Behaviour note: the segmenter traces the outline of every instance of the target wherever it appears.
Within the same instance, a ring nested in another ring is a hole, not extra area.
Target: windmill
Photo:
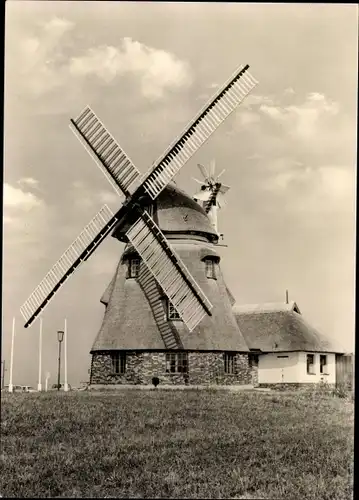
[[[145,174],[141,173],[88,105],[76,118],[70,120],[70,127],[76,136],[89,152],[119,195],[124,194],[125,200],[115,215],[107,205],[103,206],[55,264],[21,307],[20,310],[25,320],[25,328],[32,324],[60,288],[80,265],[88,259],[114,227],[118,228],[130,225],[125,237],[133,246],[190,331],[207,315],[211,315],[212,305],[147,210],[176,174],[208,139],[225,119],[230,115],[258,83],[250,74],[248,65],[239,68],[223,85],[188,124],[183,131],[169,146]]]
[[[230,188],[230,187],[221,183],[219,179],[226,170],[222,170],[215,178],[215,162],[213,159],[210,163],[208,171],[205,166],[198,164],[197,165],[205,181],[201,181],[195,178],[193,179],[201,185],[201,190],[194,195],[193,198],[200,203],[208,215],[215,230],[218,234],[217,211],[225,205],[224,195]]]

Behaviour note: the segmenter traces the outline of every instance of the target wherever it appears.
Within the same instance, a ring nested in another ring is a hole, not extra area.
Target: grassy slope
[[[90,393],[2,395],[1,447],[2,469],[0,483],[2,496],[31,497],[69,497],[206,498],[290,498],[341,500],[350,498],[351,490],[350,473],[353,455],[353,404],[337,398],[311,399],[307,396],[273,395],[261,393],[236,393],[201,391],[127,391],[113,393]]]

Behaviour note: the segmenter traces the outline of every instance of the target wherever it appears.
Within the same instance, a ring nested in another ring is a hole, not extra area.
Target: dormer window
[[[140,264],[140,259],[135,257],[133,258],[128,259],[128,273],[127,277],[130,278],[137,278],[139,274]]]
[[[148,212],[148,214],[152,217],[154,213],[154,205],[153,203],[150,205],[148,205],[143,208]]]
[[[208,279],[216,279],[216,271],[215,264],[216,264],[214,259],[207,258],[205,259],[204,260],[205,264],[205,268],[206,276]]]

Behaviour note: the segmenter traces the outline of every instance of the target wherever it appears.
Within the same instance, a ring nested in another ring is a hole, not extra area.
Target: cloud
[[[237,119],[240,124],[240,125],[245,126],[260,122],[260,114],[256,113],[250,111],[242,110],[238,113],[238,117]]]
[[[3,201],[5,210],[8,208],[14,208],[26,211],[33,209],[34,207],[38,207],[43,205],[43,201],[33,194],[34,193],[23,191],[22,189],[14,187],[7,183],[4,183]]]
[[[55,88],[61,87],[67,79],[66,60],[66,54],[64,50],[63,40],[66,34],[74,28],[74,23],[62,18],[55,17],[46,23],[42,25],[40,32],[37,36],[26,37],[19,42],[20,58],[18,65],[20,73],[23,77],[26,77],[26,85],[27,91],[37,95],[50,92]]]
[[[255,159],[248,173],[247,183],[252,185],[260,192],[266,211],[279,214],[284,212],[291,216],[301,217],[305,214],[310,214],[311,220],[307,222],[310,226],[312,219],[329,216],[344,217],[353,214],[355,201],[355,172],[349,149],[345,157],[343,151],[351,135],[350,123],[338,104],[323,93],[309,92],[303,97],[298,96],[295,92],[287,92],[277,96],[268,96],[252,95],[248,97],[248,102],[238,114],[237,124],[241,125],[247,118],[246,113],[250,114],[252,122],[249,127],[241,127],[241,132],[246,134],[246,142],[251,148],[246,149],[246,160]]]
[[[329,118],[336,116],[339,112],[339,105],[329,100],[322,94],[314,92],[308,94],[303,102],[297,105],[290,105],[282,107],[274,104],[270,105],[265,103],[260,105],[259,112],[276,122],[287,128],[288,132],[304,139],[312,137],[321,125]]]
[[[245,159],[250,160],[254,160],[254,161],[263,159],[263,155],[262,155],[258,153],[254,153],[252,154]]]
[[[76,182],[70,188],[66,206],[61,207],[49,204],[34,194],[9,184],[4,183],[4,215],[3,219],[4,231],[4,278],[8,291],[24,294],[23,299],[42,278],[47,271],[57,261],[61,254],[74,240],[80,232],[105,202],[110,205],[111,201],[114,209],[119,207],[119,196],[104,189],[97,190],[95,186],[92,190],[84,182]],[[86,266],[88,271],[98,274],[111,271],[114,261],[113,252],[117,253],[117,246],[110,237],[105,245],[105,249],[94,262],[94,266]],[[105,264],[100,265],[101,255],[104,259]],[[26,290],[21,286],[25,282]],[[29,276],[33,276],[30,283]]]
[[[33,188],[37,188],[39,184],[39,181],[33,178],[29,177],[25,177],[18,180],[17,183],[21,186],[28,186]]]
[[[88,184],[81,180],[73,182],[70,188],[70,198],[69,202],[75,211],[86,211],[90,217],[94,216],[96,211],[98,211],[105,204],[109,205],[112,210],[118,210],[120,206],[122,198],[114,192],[110,190],[98,189],[91,188]]]
[[[256,184],[264,192],[271,196],[269,204],[274,203],[275,207],[284,206],[289,213],[311,213],[311,216],[319,216],[330,213],[343,214],[353,213],[355,196],[355,174],[353,170],[344,165],[311,166],[302,164],[289,158],[267,161],[264,177]]]
[[[292,95],[296,93],[295,92],[293,88],[289,87],[290,88],[286,88],[284,91],[284,94],[288,95]]]
[[[250,119],[252,122],[259,121],[261,116],[271,120],[275,124],[284,127],[286,131],[304,138],[311,136],[324,121],[329,118],[335,117],[339,114],[340,110],[338,103],[331,101],[323,94],[316,92],[311,92],[306,95],[303,101],[296,104],[283,105],[280,98],[251,94],[246,98],[241,107],[252,114]],[[288,88],[283,93],[293,101],[296,98],[294,89]],[[238,114],[244,116],[244,121],[247,119],[244,111]],[[257,120],[252,116],[257,114]]]
[[[66,19],[57,17],[55,17],[43,25],[43,27],[45,32],[47,32],[53,37],[57,37],[61,36],[68,31],[73,29],[75,25],[74,24],[74,23]]]
[[[330,196],[331,199],[337,202],[345,202],[349,200],[354,200],[356,184],[355,174],[355,170],[336,166],[328,166],[326,167],[320,167],[318,170],[320,177],[320,185],[322,190],[325,195]]]
[[[75,24],[64,18],[55,17],[43,25],[34,33],[14,42],[13,54],[9,63],[11,67],[10,73],[14,72],[11,79],[27,85],[21,93],[30,97],[51,97],[53,93],[65,87],[67,91],[61,98],[61,108],[73,106],[86,92],[90,100],[94,98],[93,93],[99,84],[108,86],[117,83],[120,79],[128,85],[129,89],[138,88],[141,94],[148,99],[158,99],[163,97],[166,92],[187,88],[193,83],[189,64],[181,60],[170,52],[152,47],[128,37],[121,38],[118,45],[84,46],[84,40],[80,46],[74,30]],[[44,106],[42,100],[40,106],[41,110]]]
[[[189,66],[169,52],[152,48],[130,38],[124,37],[119,47],[109,46],[102,46],[88,49],[83,57],[73,57],[70,61],[69,70],[72,75],[79,77],[95,76],[106,83],[112,83],[116,77],[128,74],[136,76],[140,81],[141,91],[145,97],[161,98],[165,90],[186,87],[191,84],[191,78]]]
[[[36,265],[40,258],[46,257],[46,252],[49,241],[48,237],[54,216],[53,209],[44,202],[44,200],[29,191],[14,186],[8,183],[4,183],[4,212],[3,216],[4,232],[4,259],[6,270],[6,274],[18,275],[25,272],[26,270],[20,267],[22,262],[32,262],[27,268],[27,272],[32,265]]]
[[[275,103],[274,102],[270,97],[251,93],[245,99],[241,105],[241,107],[244,107],[250,109],[257,109],[261,105],[265,104],[269,105],[273,105]]]
[[[248,156],[256,152],[267,158],[268,165],[275,158],[288,158],[305,163],[309,163],[316,167],[330,164],[351,166],[356,160],[353,145],[353,121],[337,102],[322,93],[311,91],[300,97],[297,93],[264,96],[260,95],[249,95],[241,106],[233,122],[232,135],[239,133],[246,134],[246,149],[254,146],[256,151],[247,150]]]

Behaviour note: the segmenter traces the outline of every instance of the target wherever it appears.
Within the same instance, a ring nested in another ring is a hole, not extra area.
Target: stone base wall
[[[126,351],[126,370],[124,374],[117,374],[113,372],[111,356],[110,352],[93,353],[92,357],[90,383],[91,385],[100,384],[120,384],[145,385],[152,384],[152,377],[159,377],[160,384],[171,385],[210,385],[214,384],[223,385],[251,385],[253,378],[253,369],[249,365],[248,354],[235,353],[235,374],[228,374],[224,372],[224,353],[218,352],[188,352],[188,373],[166,373],[166,352],[150,352]]]

